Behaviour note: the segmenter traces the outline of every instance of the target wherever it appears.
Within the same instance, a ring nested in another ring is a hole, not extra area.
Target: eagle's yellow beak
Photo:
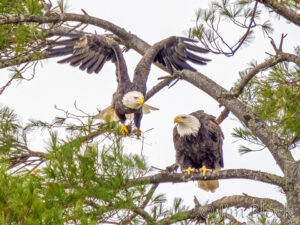
[[[139,98],[138,99],[138,103],[141,105],[143,105],[144,101],[145,100],[141,97]]]
[[[179,123],[183,122],[183,120],[180,116],[176,116],[174,119],[174,123]]]

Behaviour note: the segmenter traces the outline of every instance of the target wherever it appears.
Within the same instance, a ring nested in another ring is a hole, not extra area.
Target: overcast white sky
[[[35,79],[29,82],[23,82],[18,86],[14,83],[2,94],[0,103],[10,107],[21,116],[24,122],[29,118],[51,121],[56,116],[62,116],[61,112],[54,109],[54,105],[75,112],[73,104],[75,100],[79,107],[89,113],[93,114],[109,105],[116,86],[114,67],[112,63],[106,63],[99,75],[90,75],[70,66],[56,64],[57,59],[52,60],[43,60],[42,65],[37,67]],[[74,0],[69,3],[71,7],[69,11],[80,13],[81,8],[85,9],[89,14],[114,23],[139,36],[150,44],[172,35],[185,35],[188,28],[194,25],[195,11],[198,7],[206,8],[209,1],[192,0],[188,1],[178,0],[151,0],[130,0],[122,1],[112,0],[106,1]],[[142,121],[142,130],[154,129],[146,133],[143,151],[147,158],[150,165],[161,168],[171,165],[175,162],[175,153],[172,139],[173,119],[177,114],[188,113],[201,109],[217,117],[222,110],[218,103],[203,92],[184,81],[180,82],[170,89],[166,88],[150,99],[147,103],[159,108],[160,110],[144,117]],[[196,182],[177,184],[162,184],[158,189],[158,193],[168,193],[168,198],[179,197],[184,198],[184,203],[193,204],[193,197],[197,196],[201,202],[211,201],[227,195],[246,193],[255,196],[273,198],[285,203],[285,198],[275,186],[247,180],[221,180],[219,189],[214,193],[208,193],[198,188]],[[258,31],[258,39],[231,58],[227,58],[223,56],[208,55],[206,56],[213,59],[207,66],[197,67],[197,69],[224,87],[229,90],[239,76],[238,72],[244,69],[250,61],[257,60],[260,64],[266,56],[265,52],[274,53],[268,40]],[[225,135],[224,150],[225,169],[236,168],[244,168],[264,171],[280,175],[281,173],[268,151],[248,154],[240,156],[238,152],[238,147],[241,143],[230,137],[234,127],[238,127],[239,123],[231,114],[221,125]],[[284,50],[291,52],[293,47],[299,44],[300,31],[295,26],[286,24],[283,19],[275,23],[278,28],[273,36],[278,43],[281,33],[289,33],[285,41]],[[125,56],[131,75],[140,56],[131,49]],[[134,140],[126,139],[126,151],[140,154],[142,142]],[[158,82],[157,78],[166,74],[153,66],[148,83],[148,90]],[[46,146],[37,136],[31,138],[31,147],[37,150]],[[0,81],[1,87],[8,78],[9,72],[3,69]],[[227,37],[237,38],[231,29],[224,29]],[[104,33],[98,28],[91,28],[90,30],[96,29],[98,33]]]

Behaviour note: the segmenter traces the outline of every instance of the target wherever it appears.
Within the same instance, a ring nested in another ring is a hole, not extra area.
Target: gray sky
[[[37,69],[35,78],[29,82],[23,82],[19,85],[13,84],[1,96],[1,104],[11,107],[15,112],[21,116],[24,122],[29,118],[51,121],[56,116],[62,116],[62,113],[54,109],[54,104],[61,108],[76,112],[73,105],[75,101],[80,108],[91,114],[95,114],[97,109],[102,109],[110,104],[112,95],[117,87],[113,63],[107,63],[98,75],[90,75],[70,66],[56,64],[57,59],[53,60],[44,60]],[[108,1],[74,0],[69,3],[71,7],[69,11],[80,13],[81,8],[85,9],[89,14],[111,22],[137,35],[151,44],[172,35],[185,35],[188,28],[194,26],[195,12],[199,7],[206,8],[209,1],[155,0],[150,1],[144,0]],[[177,114],[188,113],[201,109],[210,114],[218,116],[222,109],[216,101],[200,90],[182,80],[170,89],[166,88],[150,99],[147,103],[161,109],[149,115],[145,115],[142,121],[142,131],[155,128],[145,134],[143,153],[148,158],[148,164],[160,168],[164,168],[175,162],[175,153],[172,139],[173,119]],[[202,203],[214,200],[224,196],[246,193],[253,196],[273,198],[285,203],[285,198],[275,186],[247,180],[237,179],[233,180],[220,180],[220,188],[213,194],[205,192],[198,188],[196,182],[177,184],[161,184],[157,193],[168,193],[168,198],[179,197],[184,198],[184,203],[192,205],[194,194]],[[256,59],[260,64],[267,56],[265,52],[273,53],[269,40],[262,36],[261,31],[257,30],[257,37],[254,42],[231,58],[210,54],[206,56],[213,59],[207,66],[195,67],[200,71],[228,90],[239,77],[238,72],[248,67],[249,62]],[[238,152],[238,146],[243,142],[237,142],[231,135],[233,128],[239,125],[237,119],[231,115],[221,125],[225,136],[225,140],[223,149],[225,169],[236,168],[244,168],[264,171],[280,175],[280,170],[267,150],[240,156]],[[293,47],[299,44],[300,31],[295,26],[286,24],[282,19],[276,23],[274,38],[278,44],[281,33],[289,33],[284,43],[284,50],[291,52]],[[141,57],[131,49],[125,56],[130,75]],[[126,152],[141,153],[142,142],[131,139],[125,139]],[[158,82],[157,78],[166,74],[153,66],[149,77],[148,90]],[[30,147],[39,150],[46,145],[37,134],[31,137]],[[225,36],[231,38],[232,42],[238,38],[230,27],[224,26]],[[1,70],[0,84],[4,84],[8,77],[9,71]],[[101,29],[92,27],[88,30],[103,33]]]

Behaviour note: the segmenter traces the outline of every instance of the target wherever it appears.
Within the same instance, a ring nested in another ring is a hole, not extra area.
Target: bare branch
[[[145,100],[146,102],[149,99],[158,92],[162,89],[167,86],[175,79],[177,78],[175,77],[170,77],[169,75],[169,77],[165,79],[153,87],[152,88],[152,89],[148,91],[146,95]]]
[[[17,75],[16,73],[14,76],[12,76],[6,84],[0,88],[0,96],[2,94],[9,85],[11,85],[12,81],[16,79]]]

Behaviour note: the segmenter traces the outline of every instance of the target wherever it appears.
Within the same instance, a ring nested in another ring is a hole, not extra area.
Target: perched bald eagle
[[[80,70],[85,70],[89,73],[98,73],[101,69],[106,61],[111,61],[115,63],[116,67],[116,73],[118,84],[117,90],[113,96],[113,107],[122,124],[121,131],[124,136],[128,131],[125,124],[126,118],[126,114],[134,113],[134,122],[137,129],[137,135],[140,136],[140,125],[142,117],[142,107],[146,93],[146,85],[151,65],[153,61],[158,62],[167,67],[171,74],[173,71],[173,67],[178,70],[189,69],[195,71],[195,69],[188,64],[187,61],[202,65],[208,63],[209,59],[203,58],[192,53],[192,51],[199,53],[208,53],[205,49],[189,43],[198,41],[186,38],[173,36],[163,40],[155,44],[147,50],[135,69],[132,82],[130,79],[127,70],[127,66],[120,47],[116,41],[111,37],[107,35],[95,35],[73,34],[68,33],[58,35],[69,38],[68,39],[56,41],[49,40],[49,48],[46,49],[46,54],[51,57],[62,56],[71,54],[72,55],[57,62],[62,63],[68,63],[73,66],[79,66]]]
[[[224,166],[223,158],[222,145],[224,136],[220,127],[216,122],[214,116],[207,114],[202,110],[200,110],[187,115],[183,114],[179,115],[174,118],[174,123],[177,123],[173,130],[173,140],[176,151],[176,163],[180,165],[182,172],[188,172],[195,171],[203,172],[203,176],[208,171],[212,171],[213,169],[218,170]],[[208,181],[199,181],[198,186],[204,190],[214,192],[219,186],[218,180],[210,180]]]

